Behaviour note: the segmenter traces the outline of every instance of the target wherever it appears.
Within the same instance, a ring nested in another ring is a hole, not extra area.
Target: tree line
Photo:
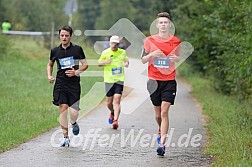
[[[219,91],[229,95],[237,95],[240,100],[251,98],[252,92],[252,79],[251,75],[252,71],[252,15],[252,4],[250,0],[244,0],[240,1],[234,0],[190,0],[186,1],[180,0],[176,0],[177,5],[172,11],[174,15],[176,27],[183,40],[186,40],[191,42],[195,48],[195,50],[189,61],[197,71],[199,71],[204,75],[210,78],[214,81],[214,87]]]

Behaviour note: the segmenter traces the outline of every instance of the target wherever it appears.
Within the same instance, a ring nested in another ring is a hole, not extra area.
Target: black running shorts
[[[106,96],[109,97],[113,96],[115,94],[122,94],[123,90],[124,84],[123,82],[117,82],[115,83],[105,83],[105,86]]]
[[[154,106],[161,106],[162,101],[168,102],[172,104],[173,106],[174,102],[176,96],[177,84],[175,80],[163,81],[158,81],[149,79],[147,83],[147,89],[150,95],[151,100]]]
[[[74,86],[69,87],[61,85],[55,84],[53,94],[53,104],[59,106],[59,104],[66,104],[70,107],[79,111],[80,110],[79,106],[80,96],[81,91],[80,90],[80,86],[81,85],[77,84]]]

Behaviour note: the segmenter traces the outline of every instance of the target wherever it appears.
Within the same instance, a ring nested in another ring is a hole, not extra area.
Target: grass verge
[[[192,86],[192,94],[200,103],[203,109],[203,113],[208,116],[207,125],[209,140],[206,149],[205,154],[213,157],[213,166],[228,166],[241,167],[252,166],[252,106],[251,101],[245,101],[239,102],[236,97],[227,96],[215,91],[213,87],[212,82],[208,79],[202,77],[198,74],[193,72],[190,68],[190,66],[184,63],[179,69],[179,74],[189,82]]]

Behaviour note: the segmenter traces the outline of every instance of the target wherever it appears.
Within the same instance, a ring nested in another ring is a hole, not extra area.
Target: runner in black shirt
[[[55,79],[52,75],[53,67],[56,60],[57,64],[57,72],[56,81],[54,86],[53,97],[53,104],[59,106],[60,114],[60,124],[63,131],[64,139],[60,146],[69,146],[70,140],[68,134],[68,129],[67,112],[69,108],[70,114],[70,122],[72,125],[74,135],[79,135],[79,127],[76,121],[78,117],[79,105],[80,95],[81,91],[80,84],[80,79],[79,74],[87,69],[88,65],[85,58],[85,55],[81,47],[70,42],[73,30],[70,26],[63,26],[59,31],[60,38],[61,44],[57,47],[51,50],[50,58],[49,62],[47,66],[47,73],[49,82],[53,83]],[[79,66],[79,62],[81,62],[82,66]]]

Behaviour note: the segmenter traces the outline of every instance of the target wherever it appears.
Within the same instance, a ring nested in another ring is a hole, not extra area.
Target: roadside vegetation
[[[206,116],[208,138],[207,143],[204,154],[213,157],[213,166],[248,167],[252,165],[252,108],[251,101],[246,100],[242,101],[239,101],[236,96],[230,96],[224,95],[220,92],[215,90],[213,87],[214,82],[204,77],[200,73],[195,73],[192,69],[188,64],[185,63],[179,67],[179,72],[182,77],[192,86],[191,91],[192,95],[196,98],[201,106],[203,112]]]

